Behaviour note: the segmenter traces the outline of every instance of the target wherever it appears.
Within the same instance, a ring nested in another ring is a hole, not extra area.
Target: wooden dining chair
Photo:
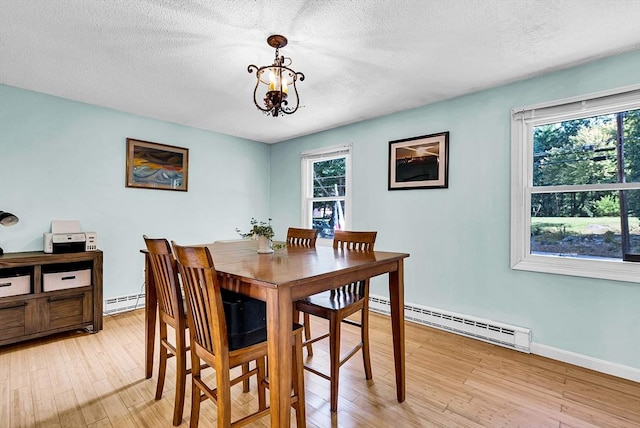
[[[361,349],[362,353],[366,380],[372,380],[372,375],[368,334],[368,319],[369,279],[344,285],[334,290],[316,294],[295,302],[295,310],[301,312],[305,315],[305,340],[302,345],[308,348],[308,354],[313,355],[309,350],[311,344],[329,337],[330,357],[330,372],[329,376],[305,364],[305,369],[330,381],[330,395],[331,411],[336,413],[338,400],[339,371],[340,367]],[[334,233],[333,248],[340,251],[373,251],[377,232],[336,231]],[[340,342],[341,323],[346,323],[360,327],[361,340],[345,357],[341,359]],[[308,314],[329,320],[329,332],[311,339],[306,338],[311,336]],[[360,311],[360,322],[346,318]]]
[[[163,238],[155,239],[143,235],[149,256],[152,273],[154,277],[158,302],[159,322],[159,368],[155,399],[161,400],[166,374],[167,362],[169,358],[176,357],[176,380],[173,419],[173,426],[181,425],[185,398],[186,377],[191,373],[191,369],[187,367],[187,352],[191,349],[187,342],[186,333],[188,326],[185,303],[178,275],[178,268],[170,246],[167,240]],[[168,339],[168,325],[174,329],[175,344]],[[243,383],[244,392],[249,392],[249,384],[248,380]],[[248,364],[242,367],[244,373],[248,372],[249,368]]]
[[[187,320],[183,298],[178,277],[178,270],[175,259],[171,251],[171,247],[166,239],[153,239],[143,235],[148,252],[151,268],[155,281],[156,291],[158,300],[160,348],[159,357],[159,371],[155,399],[161,400],[166,372],[168,358],[176,356],[176,377],[173,425],[178,426],[182,421],[185,394],[186,378],[190,371],[186,366],[187,358],[186,354],[189,349],[186,338]],[[171,343],[168,339],[168,331],[167,326],[173,327],[175,334],[175,343]]]
[[[292,228],[288,228],[286,241],[287,245],[314,247],[315,247],[318,234],[318,229],[314,229]]]
[[[209,398],[218,406],[217,427],[238,427],[251,423],[268,414],[270,410],[266,403],[265,388],[269,386],[266,377],[266,358],[267,354],[266,329],[263,336],[256,339],[247,341],[237,348],[230,346],[230,340],[225,317],[221,290],[212,257],[207,247],[185,247],[172,243],[185,290],[189,327],[193,373],[192,372],[191,428],[198,427],[201,402]],[[292,406],[296,411],[297,427],[306,427],[301,325],[294,325],[293,332],[292,385],[293,395],[291,400]],[[258,395],[258,411],[232,422],[230,387],[255,375],[257,375]],[[212,389],[205,383],[200,366],[201,359],[215,369],[216,387]],[[248,364],[255,360],[255,368],[232,379],[230,369]]]

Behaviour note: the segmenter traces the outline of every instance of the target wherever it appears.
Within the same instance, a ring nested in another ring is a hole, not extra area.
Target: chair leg
[[[266,401],[266,387],[264,381],[267,373],[266,369],[265,358],[261,357],[256,360],[257,374],[257,388],[258,398],[259,410],[263,410],[267,408]]]
[[[218,428],[227,428],[231,426],[231,402],[230,379],[230,370],[228,363],[220,366],[215,366],[216,374],[217,402],[217,422]]]
[[[310,316],[308,313],[304,313],[303,312],[305,341],[307,341],[311,340],[310,321]],[[310,343],[306,345],[307,350],[307,354],[309,357],[313,356],[313,352],[312,345]]]
[[[192,386],[192,400],[190,422],[190,428],[197,428],[199,424],[200,398],[200,391],[198,387],[194,383]]]
[[[243,392],[246,393],[250,391],[250,380],[251,379],[247,378],[243,381]],[[242,365],[242,374],[245,374],[249,372],[249,363],[246,363]]]
[[[202,380],[202,362],[198,356],[194,353],[193,350],[190,352],[191,364],[192,393],[191,400],[190,428],[197,428],[199,424],[199,416],[201,403],[206,397],[201,390],[199,385],[197,382]],[[190,344],[193,346],[193,343]]]
[[[198,428],[198,422],[200,418],[200,403],[202,402],[200,388],[196,382],[196,380],[200,380],[200,359],[193,356],[191,358],[191,420],[188,425],[192,428]]]
[[[337,412],[338,398],[339,373],[340,361],[340,325],[341,323],[334,314],[332,314],[329,321],[330,335],[329,339],[330,341],[330,392],[331,412]]]
[[[297,396],[298,400],[295,406],[296,412],[296,424],[297,428],[301,428],[306,427],[306,410],[305,399],[304,376],[304,371],[302,349],[302,340],[301,333],[295,335],[294,340],[293,369],[293,387],[294,395]]]
[[[181,335],[177,330],[176,333],[176,388],[174,406],[173,425],[177,426],[181,424],[182,420],[184,406],[186,387],[186,378],[187,374],[186,359],[186,343],[184,335],[184,331]]]
[[[165,379],[167,362],[168,356],[168,351],[164,344],[167,339],[167,326],[165,322],[160,321],[159,326],[159,364],[158,379],[156,391],[155,400],[160,400],[162,396],[163,388]]]
[[[370,353],[369,338],[369,329],[368,325],[369,321],[368,307],[365,306],[362,311],[361,316],[361,339],[363,344],[362,351],[365,374],[367,380],[372,380],[372,373]]]

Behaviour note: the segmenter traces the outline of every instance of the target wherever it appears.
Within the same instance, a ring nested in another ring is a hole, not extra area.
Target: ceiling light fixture
[[[288,42],[287,38],[281,35],[272,35],[267,38],[267,42],[271,47],[275,48],[275,59],[273,64],[268,66],[258,67],[252,64],[248,66],[248,72],[252,74],[255,70],[257,81],[254,89],[253,100],[257,108],[266,114],[275,117],[281,114],[292,114],[297,111],[299,104],[299,99],[296,84],[297,80],[303,81],[305,77],[303,73],[295,71],[288,67],[292,64],[291,58],[279,56],[279,48],[286,46]],[[258,88],[262,82],[267,88],[266,93],[262,101],[263,107],[258,101]],[[295,100],[289,98],[290,93],[295,95]]]

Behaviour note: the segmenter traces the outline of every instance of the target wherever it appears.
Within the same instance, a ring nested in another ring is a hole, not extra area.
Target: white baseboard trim
[[[583,355],[553,347],[532,342],[530,345],[530,352],[534,354],[589,369],[640,383],[640,369],[615,363],[608,361]]]

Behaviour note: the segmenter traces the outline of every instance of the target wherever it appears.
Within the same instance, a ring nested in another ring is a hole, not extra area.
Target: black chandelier
[[[273,64],[268,66],[258,67],[252,64],[248,66],[248,72],[251,73],[255,71],[257,79],[253,96],[254,103],[258,109],[268,115],[275,117],[281,114],[292,114],[297,111],[299,104],[299,99],[296,84],[297,80],[303,81],[305,77],[303,73],[295,71],[288,67],[291,65],[291,58],[286,57],[279,55],[279,48],[286,46],[288,42],[287,38],[281,35],[272,35],[267,38],[267,42],[271,47],[275,48],[275,59]],[[258,102],[258,88],[261,82],[268,88],[261,103]],[[295,95],[295,100],[289,98],[290,93]]]

